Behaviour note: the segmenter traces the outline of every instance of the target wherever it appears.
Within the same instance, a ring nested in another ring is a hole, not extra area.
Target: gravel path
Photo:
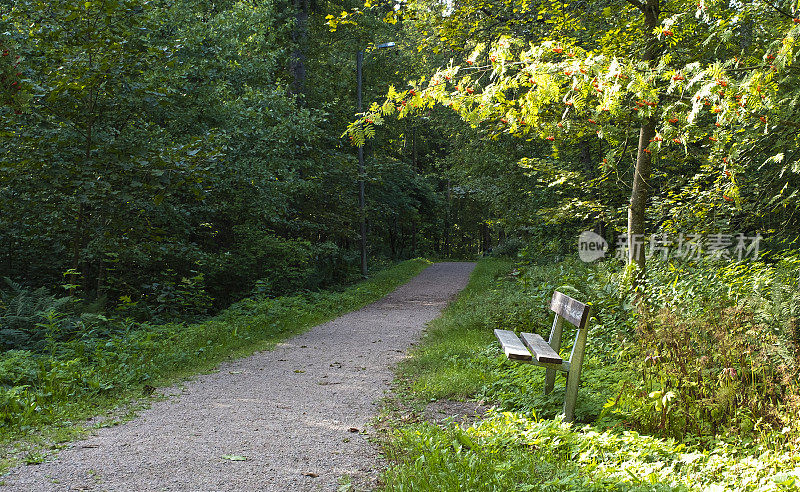
[[[5,485],[0,491],[64,491],[68,490],[117,491],[273,491],[337,490],[341,476],[350,476],[358,483],[367,483],[380,473],[378,451],[368,440],[373,429],[368,425],[394,376],[390,368],[403,357],[404,352],[419,336],[424,325],[439,315],[440,311],[467,282],[474,263],[436,263],[380,301],[315,328],[278,345],[277,349],[221,365],[218,371],[163,391],[178,396],[154,403],[137,418],[120,426],[98,430],[96,435],[62,450],[55,461],[13,469],[3,480]],[[239,462],[222,456],[247,458]]]

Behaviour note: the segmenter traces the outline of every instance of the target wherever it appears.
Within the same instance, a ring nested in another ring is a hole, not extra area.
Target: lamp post
[[[358,146],[358,171],[360,224],[361,274],[363,277],[367,277],[367,249],[366,226],[365,195],[365,184],[364,177],[365,173],[364,154],[364,145]],[[357,54],[357,110],[360,114],[363,110],[362,103],[362,70],[364,55],[364,50],[359,50]],[[389,48],[396,46],[395,42],[388,42],[376,45],[376,49]]]

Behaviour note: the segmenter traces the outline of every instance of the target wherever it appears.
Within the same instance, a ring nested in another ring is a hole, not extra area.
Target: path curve
[[[419,336],[425,324],[438,316],[442,308],[466,285],[474,263],[436,263],[380,301],[319,326],[278,345],[275,349],[221,365],[218,371],[165,390],[165,394],[180,393],[176,397],[154,403],[136,419],[116,427],[101,429],[94,435],[61,451],[55,461],[13,469],[5,478],[0,491],[72,491],[77,490],[135,492],[156,491],[282,491],[337,490],[342,476],[351,476],[358,484],[373,480],[379,472],[378,449],[368,441],[372,430],[369,424],[393,378],[392,367]],[[246,461],[230,461],[225,455],[246,457]]]

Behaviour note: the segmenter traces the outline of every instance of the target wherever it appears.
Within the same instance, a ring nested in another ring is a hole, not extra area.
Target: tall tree
[[[292,77],[291,93],[298,96],[304,95],[306,90],[305,86],[306,82],[306,50],[309,28],[308,26],[311,7],[311,0],[293,0],[294,16],[294,21],[291,33],[292,47],[292,51],[290,59],[290,70]]]
[[[743,144],[771,128],[769,114],[782,111],[776,104],[781,92],[775,76],[796,80],[796,74],[788,68],[794,63],[800,22],[768,4],[752,3],[733,10],[724,2],[637,1],[600,3],[586,22],[596,30],[584,34],[576,21],[584,13],[541,4],[536,19],[558,19],[552,33],[522,39],[504,35],[471,46],[460,63],[454,63],[417,82],[407,91],[391,91],[384,103],[376,105],[347,131],[359,146],[388,115],[402,117],[440,102],[458,112],[465,121],[485,130],[486,134],[508,133],[526,138],[535,136],[551,142],[556,150],[595,134],[607,145],[601,168],[610,167],[631,159],[633,167],[628,215],[628,260],[643,269],[645,259],[643,237],[654,160],[668,167],[670,162],[701,159],[730,178],[727,198],[736,193],[735,178]],[[754,41],[744,52],[739,42],[731,42],[731,33],[752,28]],[[639,18],[628,16],[631,10],[639,13]]]

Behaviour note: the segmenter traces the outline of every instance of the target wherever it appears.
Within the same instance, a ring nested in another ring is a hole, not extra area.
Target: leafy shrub
[[[525,242],[520,238],[514,237],[509,237],[492,249],[492,256],[499,257],[507,257],[514,258],[517,256],[521,249],[525,247]]]
[[[206,261],[208,273],[207,278],[211,296],[217,300],[218,304],[227,305],[253,290],[257,281],[259,293],[270,296],[283,295],[306,288],[313,273],[312,254],[311,244],[305,241],[285,239],[241,225],[235,229],[238,240],[232,250],[208,256]]]
[[[690,440],[697,439],[708,441],[723,432],[749,439],[772,441],[793,426],[800,408],[796,381],[800,372],[796,325],[800,303],[797,289],[798,259],[787,257],[772,263],[653,263],[649,268],[646,289],[646,311],[655,314],[642,316],[630,312],[638,327],[636,337],[626,343],[622,352],[624,360],[641,375],[618,394],[617,407],[610,402],[609,407],[643,431]]]
[[[41,347],[47,337],[64,332],[74,331],[68,328],[70,321],[64,318],[63,313],[69,306],[72,301],[70,297],[57,297],[48,293],[44,287],[34,290],[30,290],[5,277],[5,289],[0,289],[0,349],[29,349]]]
[[[28,386],[24,385],[22,386],[4,387],[0,388],[0,427],[20,422],[36,414],[39,407],[36,401],[35,395],[30,391]]]
[[[143,301],[144,307],[155,323],[161,323],[176,319],[208,314],[212,307],[213,300],[206,290],[204,274],[195,272],[195,276],[177,279],[174,271],[166,270],[159,280],[143,287],[145,295]]]
[[[29,351],[23,350],[10,350],[3,353],[0,359],[0,386],[8,388],[9,387],[30,385],[34,383],[39,376],[41,368],[37,360],[36,356]]]
[[[675,312],[665,311],[641,329],[638,358],[633,361],[643,377],[637,392],[626,395],[639,401],[631,414],[641,428],[648,432],[684,438],[688,435],[710,438],[725,432],[752,438],[754,432],[779,430],[788,424],[784,410],[789,383],[798,377],[795,364],[786,364],[785,356],[788,349],[765,326],[754,323],[752,312],[732,307],[709,310],[705,318],[685,319]]]
[[[424,423],[406,427],[395,435],[395,442],[386,449],[392,464],[384,475],[385,491],[423,490],[470,491],[518,490],[537,491],[562,490],[686,491],[705,490],[796,490],[800,479],[795,452],[793,448],[760,452],[757,457],[743,456],[740,449],[719,442],[704,452],[694,451],[672,440],[641,435],[636,432],[607,430],[600,432],[589,427],[578,429],[559,420],[539,420],[535,416],[512,412],[490,412],[483,420],[465,429],[454,424],[442,427]]]
[[[314,270],[307,285],[312,288],[320,288],[336,284],[346,283],[355,280],[360,275],[359,264],[361,254],[357,251],[344,249],[329,241],[313,245],[312,255],[314,266]],[[373,261],[372,270],[380,269],[377,263]],[[391,263],[383,265],[388,268]]]

